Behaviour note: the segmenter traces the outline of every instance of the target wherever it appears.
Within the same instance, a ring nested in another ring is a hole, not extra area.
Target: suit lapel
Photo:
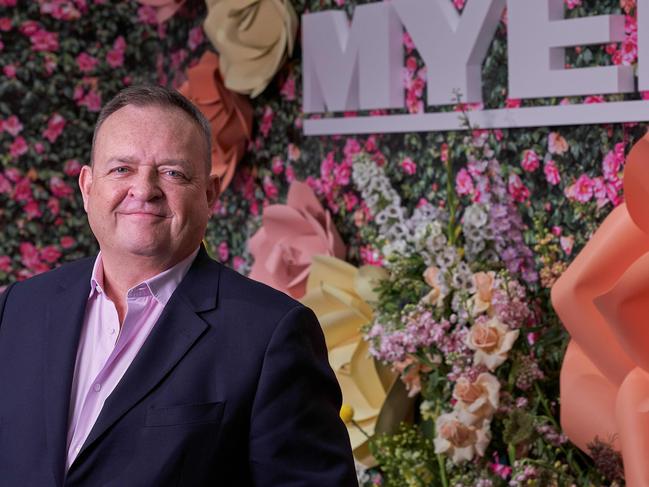
[[[201,336],[209,326],[197,313],[213,309],[216,305],[220,266],[209,259],[203,247],[199,253],[187,274],[170,299],[158,321],[135,358],[114,390],[107,399],[98,418],[80,452],[78,458],[117,421],[151,391],[187,353],[192,346]]]
[[[90,288],[90,278],[94,260],[89,258],[86,266],[71,279],[61,282],[46,312],[47,341],[46,354],[44,366],[46,411],[46,430],[48,449],[51,453],[52,465],[56,481],[60,484],[64,476],[70,396],[79,339]]]

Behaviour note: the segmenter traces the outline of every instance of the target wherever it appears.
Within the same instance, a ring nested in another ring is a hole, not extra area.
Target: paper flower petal
[[[178,90],[197,106],[209,121],[212,133],[212,167],[211,174],[219,176],[221,180],[221,191],[225,189],[231,181],[239,161],[245,153],[247,143],[251,138],[253,110],[246,98],[227,89],[223,82],[219,68],[219,58],[215,53],[208,51],[203,54],[198,64],[187,70],[187,80]]]
[[[298,27],[298,17],[290,2],[286,0],[207,0],[208,14],[204,23],[205,32],[221,56],[223,76],[227,87],[237,92],[255,97],[263,91],[292,52]]]

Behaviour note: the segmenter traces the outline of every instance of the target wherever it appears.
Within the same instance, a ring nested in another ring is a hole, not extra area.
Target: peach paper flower
[[[255,260],[250,274],[251,278],[265,283],[298,299],[305,295],[306,283],[313,256],[318,254],[344,258],[346,249],[332,221],[330,213],[324,210],[310,187],[304,183],[295,181],[290,185],[286,205],[271,205],[265,208],[262,221],[262,226],[249,241],[249,248]]]
[[[198,64],[188,69],[187,74],[188,80],[180,87],[179,91],[197,106],[209,121],[212,130],[212,175],[218,175],[221,179],[221,192],[228,186],[234,175],[237,164],[245,152],[247,143],[251,136],[253,111],[248,100],[244,97],[227,89],[224,84],[219,69],[219,57],[211,51],[205,51]]]
[[[227,87],[237,92],[255,97],[263,91],[293,51],[298,25],[298,17],[291,3],[286,0],[207,0],[208,14],[204,23],[204,29],[208,37],[221,56],[221,70]]]
[[[487,320],[479,321],[472,326],[466,340],[467,346],[475,351],[474,358],[474,365],[484,364],[491,371],[493,371],[507,359],[507,356],[519,334],[519,330],[510,330],[508,326],[501,322],[496,316]]]
[[[185,2],[185,0],[138,0],[138,2],[144,5],[150,6],[156,8],[156,18],[159,23],[163,23],[174,15],[180,8]]]
[[[462,377],[456,383],[453,392],[453,396],[457,401],[455,407],[462,422],[471,425],[475,425],[486,419],[490,419],[497,408],[499,403],[499,399],[500,383],[496,377],[489,373],[481,373],[474,382]]]
[[[436,432],[437,436],[434,440],[435,448],[435,453],[444,453],[449,456],[454,463],[459,463],[472,460],[476,454],[483,456],[491,438],[491,434],[488,421],[484,421],[480,428],[465,424],[458,419],[457,413],[453,412],[440,415],[436,421]]]

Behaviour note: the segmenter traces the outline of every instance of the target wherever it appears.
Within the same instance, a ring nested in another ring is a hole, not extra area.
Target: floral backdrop
[[[129,83],[152,82],[179,88],[199,104],[221,103],[212,113],[225,113],[238,135],[219,143],[219,169],[229,183],[215,209],[206,237],[209,252],[241,273],[257,275],[298,298],[313,299],[308,279],[313,255],[323,254],[364,270],[366,265],[384,269],[372,292],[346,290],[369,305],[355,330],[377,364],[397,376],[415,403],[403,425],[377,429],[367,447],[374,460],[359,468],[359,477],[366,485],[606,485],[623,483],[622,461],[607,437],[594,441],[587,455],[570,444],[559,428],[558,375],[568,337],[550,304],[550,288],[609,212],[623,201],[621,182],[627,150],[645,133],[645,124],[618,124],[486,131],[469,126],[458,132],[358,136],[303,137],[302,132],[300,47],[296,21],[302,13],[335,8],[351,13],[358,2],[322,0],[258,3],[260,9],[275,8],[276,26],[272,59],[259,68],[254,86],[245,83],[246,60],[237,65],[237,48],[209,33],[226,15],[208,15],[216,2],[188,0],[163,17],[148,1],[86,0],[0,0],[0,287],[97,251],[75,183],[81,166],[88,162],[94,121],[102,104]],[[567,18],[615,12],[626,16],[626,39],[621,43],[567,49],[569,67],[638,63],[635,0],[565,0]],[[599,102],[645,97],[645,93],[520,101],[507,97],[507,19],[504,15],[483,67],[484,108]],[[426,69],[406,33],[403,79],[409,113],[435,110],[424,106]],[[221,61],[209,60],[215,83],[208,95],[192,86],[204,52],[221,52]],[[315,203],[296,207],[286,199],[290,189],[300,180],[299,192],[314,195]],[[482,107],[464,104],[458,93],[457,116]],[[351,430],[367,428],[351,414],[345,414]],[[272,229],[283,217],[296,219],[297,225]],[[452,0],[458,10],[475,0]]]

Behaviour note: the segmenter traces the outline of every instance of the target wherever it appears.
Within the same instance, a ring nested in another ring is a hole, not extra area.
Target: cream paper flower
[[[510,330],[508,326],[503,323],[496,317],[489,318],[491,319],[479,321],[471,327],[466,339],[466,343],[468,347],[475,351],[474,358],[474,365],[484,364],[491,371],[493,371],[507,359],[507,356],[519,334],[519,330]]]
[[[479,427],[464,424],[459,418],[456,412],[441,414],[436,421],[436,436],[434,440],[435,449],[435,453],[443,453],[450,457],[455,464],[472,460],[475,455],[483,456],[491,439],[490,425],[489,421],[485,421]]]
[[[461,421],[466,424],[473,425],[479,424],[483,419],[490,419],[497,408],[499,403],[499,399],[500,383],[496,377],[489,373],[481,373],[473,383],[465,378],[460,378],[456,383],[453,392],[453,396],[457,401],[455,407]]]
[[[260,94],[267,86],[293,50],[298,26],[298,17],[290,2],[286,0],[207,0],[208,14],[204,23],[204,29],[208,37],[219,53],[221,62],[221,69],[226,87],[234,91],[254,97]]]
[[[492,302],[493,290],[495,279],[495,273],[492,271],[488,272],[478,272],[473,275],[474,284],[477,292],[470,298],[472,316],[476,316],[485,312],[490,313],[492,309]]]

